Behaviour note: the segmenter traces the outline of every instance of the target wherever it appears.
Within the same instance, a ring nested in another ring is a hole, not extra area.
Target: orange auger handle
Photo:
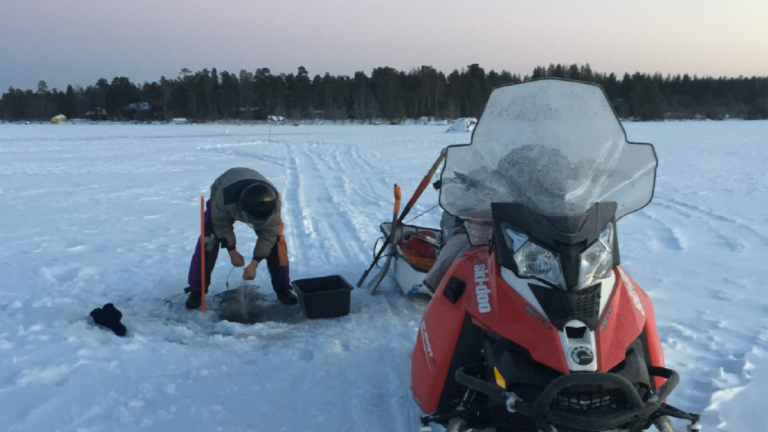
[[[201,279],[200,294],[202,299],[201,308],[202,312],[206,313],[206,268],[205,257],[206,253],[205,244],[205,204],[204,195],[202,195],[200,201],[200,209],[201,233],[200,237],[201,257]]]
[[[442,149],[438,159],[433,164],[429,171],[425,176],[417,187],[413,195],[406,206],[398,220],[398,224],[402,223],[405,217],[410,211],[426,188],[430,183],[431,179],[434,175],[445,158],[446,156],[446,149]]]
[[[399,185],[395,183],[394,188],[395,203],[394,212],[395,218],[392,220],[396,220],[398,215],[399,215],[400,210],[401,196],[401,189]]]

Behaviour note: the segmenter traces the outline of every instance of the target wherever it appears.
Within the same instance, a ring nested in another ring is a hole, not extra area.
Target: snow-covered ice
[[[267,126],[197,125],[0,125],[0,425],[7,431],[412,431],[418,428],[418,411],[409,389],[410,356],[424,302],[404,300],[388,278],[377,297],[353,290],[351,315],[340,319],[307,321],[297,309],[275,304],[265,266],[260,267],[256,282],[267,299],[265,314],[271,320],[251,326],[216,320],[216,313],[185,312],[182,305],[188,265],[199,228],[199,200],[215,177],[231,166],[249,166],[262,172],[281,189],[293,279],[338,273],[354,283],[369,262],[379,223],[392,214],[392,183],[399,182],[407,199],[444,145],[469,141],[470,135],[445,134],[441,126],[272,126],[271,141]],[[656,195],[649,207],[622,220],[618,225],[623,265],[653,297],[668,365],[682,373],[682,382],[669,401],[686,410],[702,412],[705,431],[762,431],[768,423],[768,297],[765,286],[768,277],[768,122],[626,123],[629,140],[655,143],[659,159]],[[123,311],[129,335],[121,339],[90,324],[88,311],[109,301]],[[212,293],[222,292],[231,266],[223,254],[214,273]],[[438,196],[430,188],[411,215],[433,207]],[[236,232],[246,253],[255,237],[242,225]],[[436,227],[440,212],[432,211],[418,221]],[[240,284],[236,269],[229,284]]]

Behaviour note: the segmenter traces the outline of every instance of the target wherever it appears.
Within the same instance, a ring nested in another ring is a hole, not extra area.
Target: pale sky
[[[350,75],[359,70],[369,73],[374,66],[390,66],[401,70],[428,64],[447,73],[475,62],[486,68],[528,75],[535,66],[553,63],[590,63],[595,70],[620,74],[634,71],[710,75],[768,75],[768,0],[579,0],[270,0],[64,0],[0,0],[0,93],[11,87],[36,89],[38,80],[45,80],[50,88],[93,84],[100,77],[128,76],[134,82],[159,80],[160,76],[176,77],[181,69],[217,68],[234,72],[268,66],[274,73],[294,71],[304,65],[312,75],[326,73]]]

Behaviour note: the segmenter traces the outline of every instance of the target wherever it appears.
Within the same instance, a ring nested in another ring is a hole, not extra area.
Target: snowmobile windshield
[[[491,220],[491,203],[520,203],[543,215],[556,216],[582,215],[597,202],[617,202],[617,219],[649,204],[653,194],[657,161],[653,145],[629,143],[622,127],[602,89],[595,85],[564,80],[546,79],[496,88],[491,95],[469,145],[457,145],[448,148],[440,193],[440,204],[449,214],[466,219]]]

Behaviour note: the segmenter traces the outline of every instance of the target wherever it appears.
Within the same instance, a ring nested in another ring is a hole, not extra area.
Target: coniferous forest
[[[498,85],[545,77],[559,77],[593,82],[603,86],[620,117],[645,121],[667,119],[768,119],[768,77],[706,77],[636,73],[620,76],[593,71],[590,66],[552,64],[547,67],[536,67],[530,75],[522,76],[505,71],[486,71],[477,64],[445,74],[427,65],[403,72],[389,67],[374,68],[370,75],[359,71],[352,76],[312,75],[302,66],[296,73],[274,74],[267,67],[236,73],[205,69],[195,72],[184,69],[174,78],[162,77],[156,82],[132,83],[128,77],[103,78],[85,88],[68,85],[65,90],[51,89],[41,80],[36,91],[10,88],[0,99],[0,119],[8,121],[29,121],[46,120],[61,113],[70,118],[89,118],[95,120],[164,121],[182,117],[194,122],[266,120],[271,115],[284,117],[292,121],[306,120],[357,121],[383,120],[396,123],[406,119],[435,118],[479,117],[491,90]]]

